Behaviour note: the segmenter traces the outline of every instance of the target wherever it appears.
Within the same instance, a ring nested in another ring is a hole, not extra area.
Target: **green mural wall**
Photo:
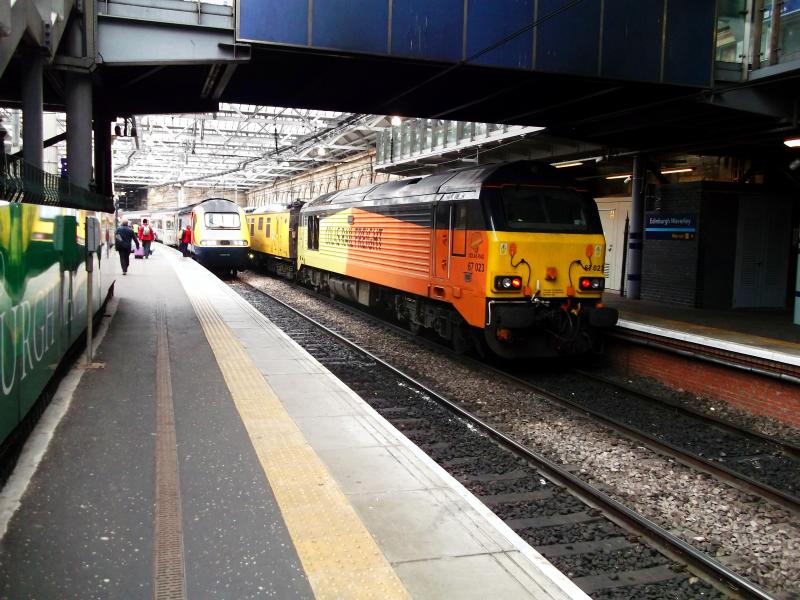
[[[93,259],[92,314],[99,309],[113,280],[108,274],[109,257],[107,240],[113,224],[111,215],[77,210],[27,204],[0,202],[0,274],[3,280],[0,295],[0,440],[4,440],[33,406],[52,376],[67,351],[85,330],[87,319],[87,296],[86,249],[84,236],[85,222],[88,215],[100,219],[103,245]]]

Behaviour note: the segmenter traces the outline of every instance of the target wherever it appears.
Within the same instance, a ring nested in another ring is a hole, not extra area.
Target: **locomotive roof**
[[[182,208],[177,211],[180,214],[184,214],[196,208],[201,207],[206,211],[215,212],[237,212],[239,207],[236,203],[225,198],[209,198],[199,202]]]
[[[301,201],[296,201],[288,205],[282,204],[274,204],[244,209],[248,216],[255,215],[269,214],[290,212],[293,210],[301,207],[304,203]]]
[[[473,194],[476,198],[485,184],[493,182],[515,181],[535,179],[537,183],[564,185],[567,180],[548,164],[535,161],[517,161],[513,162],[498,163],[469,167],[438,174],[391,181],[383,184],[374,184],[327,194],[314,199],[305,207],[311,210],[345,206],[363,202],[368,204],[412,198],[417,202],[435,201],[437,195],[460,192]]]

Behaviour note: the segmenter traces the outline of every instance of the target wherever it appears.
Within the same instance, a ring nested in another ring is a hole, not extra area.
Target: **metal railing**
[[[729,0],[718,4],[715,56],[718,66],[727,65],[733,74],[736,65],[740,66],[741,79],[748,79],[748,70],[754,74],[761,69],[783,65],[800,65],[800,0]]]
[[[377,153],[376,166],[380,167],[409,161],[452,151],[463,150],[480,146],[488,142],[524,136],[540,131],[544,128],[430,119],[408,119],[399,124],[379,132],[376,147]]]
[[[68,178],[46,172],[20,159],[10,159],[0,154],[0,200],[11,202],[35,204],[104,212],[114,212],[113,199],[71,184]]]

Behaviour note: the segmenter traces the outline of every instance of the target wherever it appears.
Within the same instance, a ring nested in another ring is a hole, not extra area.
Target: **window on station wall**
[[[780,24],[780,41],[779,45],[780,59],[781,63],[800,60],[800,3],[796,0],[792,1],[784,0],[782,7],[782,12]]]
[[[319,231],[320,227],[319,222],[320,221],[319,216],[313,215],[307,217],[307,245],[308,249],[315,250],[319,250]]]
[[[741,63],[746,53],[745,26],[748,15],[747,6],[749,0],[719,0],[717,12],[716,57],[716,61]]]

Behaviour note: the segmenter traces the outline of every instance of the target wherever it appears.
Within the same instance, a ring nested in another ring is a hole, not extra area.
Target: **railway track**
[[[318,322],[277,299],[247,286],[233,284],[234,288],[436,460],[481,499],[522,536],[595,598],[651,597],[678,598],[714,597],[771,598],[767,592],[573,475],[569,471],[511,439],[472,414]]]
[[[656,452],[709,475],[747,493],[754,494],[786,509],[795,515],[800,515],[800,446],[698,412],[583,370],[571,369],[561,375],[523,374],[513,365],[502,368],[456,353],[447,346],[412,333],[404,328],[365,312],[358,308],[300,287],[304,292],[318,300],[441,353],[473,368],[486,371],[533,392],[553,403],[590,418],[610,428],[623,437],[644,445]]]
[[[586,371],[574,371],[567,376],[562,375],[532,378],[526,375],[510,375],[553,401],[590,414],[592,418],[603,422],[622,434],[682,463],[709,474],[748,493],[755,494],[787,509],[796,515],[800,514],[800,446],[710,416]],[[589,395],[574,392],[580,385],[592,387],[594,401],[586,402]],[[573,377],[576,373],[586,381],[576,384]],[[553,388],[570,391],[566,393],[554,393]]]

